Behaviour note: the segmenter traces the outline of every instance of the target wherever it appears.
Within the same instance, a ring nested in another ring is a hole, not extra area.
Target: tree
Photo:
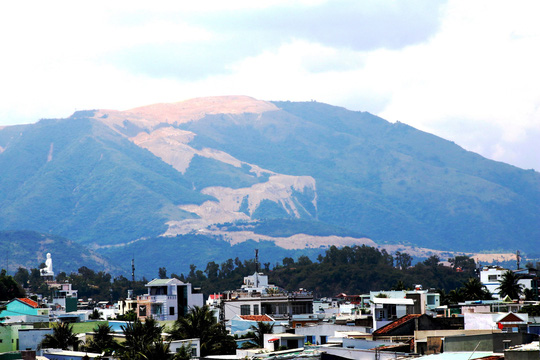
[[[158,275],[160,279],[166,279],[167,277],[167,271],[165,267],[160,267],[158,271]]]
[[[89,319],[93,320],[97,320],[101,319],[101,314],[98,309],[94,309],[92,313],[89,315]]]
[[[6,301],[11,300],[15,298],[25,297],[25,293],[21,286],[14,280],[12,276],[8,275],[6,270],[2,269],[0,272],[0,301]]]
[[[73,332],[73,326],[68,323],[56,323],[53,327],[53,334],[46,334],[41,344],[41,348],[57,348],[67,350],[71,349],[77,351],[80,344],[82,343]]]
[[[519,299],[521,293],[523,289],[523,285],[518,283],[519,278],[513,271],[507,270],[502,276],[499,287],[497,289],[501,298],[508,296],[512,299]]]
[[[437,255],[433,255],[423,261],[424,264],[429,267],[435,268],[437,267],[440,260],[440,259]]]
[[[289,257],[286,257],[282,260],[283,266],[288,267],[294,266],[295,263],[293,258]]]
[[[94,330],[94,334],[93,338],[88,341],[85,347],[86,351],[97,353],[105,353],[105,355],[110,355],[119,348],[118,343],[113,339],[111,326],[105,323],[98,325]]]
[[[394,256],[395,263],[396,267],[400,268],[401,270],[406,269],[411,266],[412,260],[412,258],[409,254],[400,252],[401,251],[397,251]]]
[[[174,324],[170,333],[172,339],[184,339],[199,338],[201,345],[201,356],[220,354],[234,354],[236,349],[236,344],[233,338],[227,334],[224,326],[218,323],[212,312],[208,306],[205,305],[201,307],[195,306],[191,308],[185,317],[180,317]]]
[[[151,352],[155,343],[161,340],[161,334],[164,326],[159,326],[157,322],[152,318],[147,318],[144,323],[137,319],[133,322],[127,324],[121,327],[125,336],[125,340],[122,344],[120,359],[125,360],[137,360],[150,359],[149,355]]]
[[[402,280],[398,280],[394,286],[393,286],[391,290],[401,291],[402,290],[406,290],[407,288],[403,282]]]
[[[26,269],[27,268],[19,267],[13,278],[19,284],[24,287],[27,286],[30,278],[30,274],[28,270]]]
[[[250,330],[252,330],[254,335],[254,341],[253,339],[254,344],[258,346],[258,348],[264,348],[264,334],[269,334],[273,333],[273,329],[274,325],[273,323],[264,322],[262,321],[258,321],[256,326],[252,325],[250,326]]]
[[[457,256],[453,258],[449,258],[448,261],[451,263],[454,270],[460,269],[464,272],[473,272],[476,268],[476,264],[474,259],[469,257],[470,256]]]
[[[464,284],[462,288],[462,295],[464,300],[488,300],[493,299],[491,295],[484,284],[477,278],[473,277],[468,279]]]

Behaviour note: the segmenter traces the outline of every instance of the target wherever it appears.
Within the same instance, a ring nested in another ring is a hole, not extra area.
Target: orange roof
[[[396,328],[413,319],[422,316],[422,314],[410,314],[402,317],[398,319],[393,322],[386,325],[376,330],[373,334],[384,334]]]
[[[253,321],[255,321],[260,322],[258,321],[272,322],[275,320],[273,319],[267,315],[240,315],[240,317],[244,320]]]
[[[28,298],[16,298],[20,301],[34,308],[38,308],[39,304],[36,302]]]

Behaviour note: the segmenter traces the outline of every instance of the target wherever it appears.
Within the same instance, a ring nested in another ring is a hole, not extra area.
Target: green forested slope
[[[200,203],[209,197],[192,190],[191,185],[178,172],[146,150],[140,148],[95,120],[75,116],[64,120],[43,120],[34,125],[28,125],[10,139],[10,145],[0,156],[0,229],[29,230],[54,233],[82,242],[113,243],[128,241],[147,236],[155,236],[166,231],[165,222],[171,218],[180,219],[194,216],[177,209],[175,205],[189,203]]]

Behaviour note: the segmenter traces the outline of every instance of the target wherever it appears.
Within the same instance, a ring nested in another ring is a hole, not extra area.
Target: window
[[[170,307],[169,315],[170,314],[171,315],[175,315],[175,308],[174,307]]]
[[[241,305],[240,309],[241,311],[241,315],[250,315],[250,305]]]
[[[323,345],[327,343],[327,336],[320,336],[321,341],[321,345]]]
[[[278,314],[287,314],[287,304],[279,304],[278,310]]]
[[[146,305],[140,305],[139,308],[139,316],[145,317],[146,315]]]
[[[497,281],[497,275],[489,275],[488,277],[488,281]]]
[[[259,315],[259,306],[260,305],[257,304],[253,305],[253,315]]]
[[[430,305],[435,305],[435,296],[433,295],[428,295],[427,298],[427,304]]]

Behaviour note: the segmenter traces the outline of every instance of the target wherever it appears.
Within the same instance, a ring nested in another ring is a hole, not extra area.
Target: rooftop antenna
[[[132,282],[135,282],[135,270],[134,259],[134,255],[133,255],[131,264],[132,272]]]
[[[517,266],[517,270],[520,270],[520,258],[521,260],[520,252],[518,249],[516,253]]]

